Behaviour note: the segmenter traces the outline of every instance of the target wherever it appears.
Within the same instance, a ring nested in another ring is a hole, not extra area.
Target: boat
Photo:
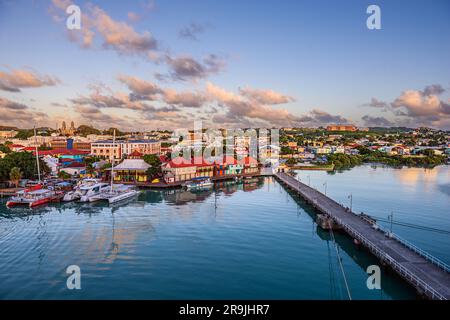
[[[99,196],[110,191],[110,185],[107,183],[99,182],[91,185],[87,185],[83,186],[80,187],[80,197],[79,201],[82,202],[93,202],[99,200]]]
[[[198,178],[193,178],[190,182],[185,185],[188,190],[205,190],[210,189],[213,185],[213,183],[209,177],[196,177]]]
[[[80,200],[83,194],[81,189],[86,190],[86,187],[91,187],[99,183],[99,179],[88,178],[80,181],[77,185],[73,190],[68,192],[64,195],[63,200],[65,202]]]
[[[64,191],[57,191],[50,187],[46,188],[41,183],[38,148],[36,143],[36,157],[38,178],[38,182],[27,188],[19,191],[15,193],[15,195],[5,204],[8,208],[13,206],[26,205],[31,208],[44,204],[51,202],[60,201],[64,195]],[[36,130],[34,127],[34,135],[36,140]]]
[[[130,186],[129,186],[117,184],[113,185],[112,190],[110,187],[108,192],[102,193],[97,196],[94,197],[95,200],[106,200],[111,204],[115,203],[132,198],[140,193],[141,192],[135,189]]]
[[[11,207],[21,205],[26,205],[32,208],[46,203],[59,201],[63,196],[63,192],[51,190],[45,188],[41,185],[37,185],[31,188],[19,191],[6,203],[6,207]]]
[[[113,184],[114,174],[114,161],[113,159],[111,169],[111,181],[107,188],[105,188],[106,192],[101,192],[97,195],[92,197],[90,201],[107,200],[111,204],[119,202],[124,200],[129,199],[139,194],[139,191],[132,187],[121,184]],[[115,144],[115,131],[114,129],[113,138],[113,147]]]

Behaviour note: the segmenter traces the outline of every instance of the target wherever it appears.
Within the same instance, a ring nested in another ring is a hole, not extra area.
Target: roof
[[[143,155],[143,154],[136,150],[135,150],[128,155],[130,157],[142,157]]]
[[[82,155],[86,155],[90,153],[89,151],[84,151],[76,149],[59,148],[61,149],[56,149],[39,151],[39,155]],[[33,151],[33,154],[35,154],[35,151]]]
[[[24,146],[19,144],[12,144],[8,147],[13,148],[24,148]]]
[[[182,157],[176,157],[168,162],[166,166],[166,167],[173,168],[191,167],[195,167],[197,165],[194,165],[190,159],[186,159]]]
[[[73,162],[64,167],[67,168],[82,168],[86,167],[86,165],[82,163],[78,162]]]
[[[151,167],[148,163],[141,159],[125,159],[123,162],[118,165],[114,167],[114,170],[144,170],[144,171]]]

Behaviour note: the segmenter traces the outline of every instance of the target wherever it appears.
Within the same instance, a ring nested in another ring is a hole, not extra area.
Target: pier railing
[[[326,206],[322,206],[320,202],[316,202],[317,198],[313,194],[308,195],[301,191],[300,185],[306,188],[305,191],[312,188],[306,186],[293,177],[286,174],[277,173],[276,176],[284,182],[294,188],[295,188],[313,203],[315,207],[325,213],[328,213],[333,219],[337,223],[350,235],[357,239],[371,251],[374,255],[379,257],[383,261],[390,265],[393,269],[397,271],[399,275],[409,282],[427,296],[432,299],[447,300],[447,297],[439,292],[418,276],[411,270],[410,270],[397,261],[387,253],[361,233],[342,220],[342,219],[331,213]],[[393,239],[433,264],[439,267],[446,272],[449,272],[450,266],[423,250],[403,239],[395,235],[391,235]],[[377,231],[386,233],[386,231],[381,228]],[[317,192],[321,194],[319,191],[315,190]],[[332,199],[328,198],[330,200],[334,202]]]
[[[376,255],[390,264],[392,268],[396,269],[404,278],[413,284],[423,289],[425,294],[433,299],[446,300],[446,297],[441,294],[421,279],[419,278],[378,247],[362,234],[343,222],[340,218],[334,217],[332,218],[338,223],[351,235],[358,239],[369,249]]]
[[[415,252],[431,262],[436,265],[448,272],[450,272],[450,266],[441,260],[435,257],[422,249],[421,249],[408,241],[399,237],[398,235],[394,234],[393,233],[393,237],[402,244]]]

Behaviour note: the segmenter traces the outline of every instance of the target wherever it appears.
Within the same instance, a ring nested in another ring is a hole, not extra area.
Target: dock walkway
[[[450,266],[441,261],[418,248],[394,235],[389,236],[383,231],[375,228],[368,222],[330,198],[318,191],[304,184],[293,177],[285,173],[276,173],[275,177],[288,187],[296,192],[309,203],[313,205],[320,212],[328,215],[338,224],[351,236],[356,239],[372,253],[380,259],[382,263],[388,265],[404,279],[417,289],[419,293],[431,299],[444,300],[450,300]]]

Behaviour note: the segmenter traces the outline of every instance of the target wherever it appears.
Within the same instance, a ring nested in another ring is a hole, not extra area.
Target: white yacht
[[[100,183],[99,179],[87,178],[82,180],[81,180],[73,190],[65,194],[62,200],[66,202],[71,201],[79,200],[82,196],[81,188],[85,189],[86,187],[90,187],[96,184]]]
[[[89,186],[80,187],[81,196],[80,197],[80,201],[83,202],[91,202],[99,200],[101,200],[97,197],[99,196],[106,193],[110,191],[110,184],[106,183],[99,182]]]

